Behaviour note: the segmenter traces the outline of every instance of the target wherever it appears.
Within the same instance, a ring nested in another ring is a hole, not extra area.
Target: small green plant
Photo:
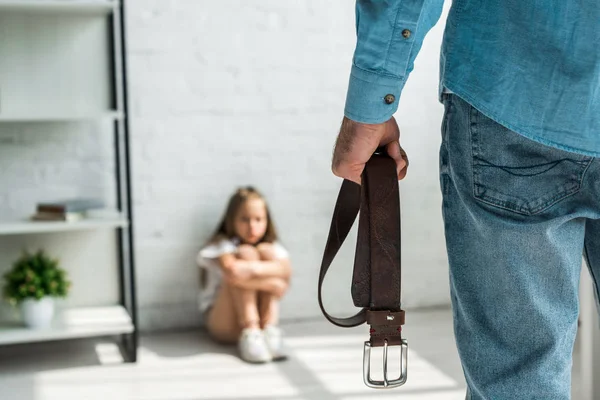
[[[4,296],[11,304],[15,305],[27,299],[40,299],[46,296],[59,297],[66,297],[70,289],[71,283],[67,278],[66,272],[58,266],[58,260],[50,257],[43,250],[39,250],[33,254],[26,251],[13,263],[12,269],[4,275],[4,285],[3,292]]]

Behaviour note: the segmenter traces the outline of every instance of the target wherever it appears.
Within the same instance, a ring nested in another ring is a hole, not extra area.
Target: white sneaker
[[[264,333],[265,339],[267,346],[274,361],[278,361],[286,359],[288,357],[286,353],[285,348],[282,337],[283,335],[281,329],[276,326],[270,325],[264,328]]]
[[[266,342],[262,330],[255,328],[247,328],[242,331],[238,344],[240,355],[243,360],[252,363],[263,363],[271,361],[272,357]]]

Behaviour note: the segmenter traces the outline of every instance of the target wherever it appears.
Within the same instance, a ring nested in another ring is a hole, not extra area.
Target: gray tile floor
[[[337,328],[321,319],[311,322],[288,323],[284,325],[291,356],[288,361],[263,365],[249,365],[239,360],[233,347],[214,345],[203,332],[191,331],[148,335],[142,338],[139,363],[135,364],[124,364],[114,342],[107,340],[83,340],[24,345],[0,348],[0,400],[225,400],[229,399],[252,400],[334,400],[363,400],[400,398],[404,400],[464,400],[464,381],[454,342],[449,310],[410,311],[409,323],[405,330],[405,337],[410,341],[409,380],[405,386],[391,390],[375,390],[366,388],[362,382],[362,346],[367,330],[365,326],[349,329]],[[573,382],[579,378],[575,363]]]

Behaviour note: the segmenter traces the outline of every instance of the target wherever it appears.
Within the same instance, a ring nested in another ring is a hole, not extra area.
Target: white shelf
[[[76,121],[99,120],[106,119],[115,120],[119,120],[123,118],[123,113],[119,111],[113,111],[99,114],[76,115],[74,114],[70,115],[66,114],[62,115],[57,114],[53,115],[33,114],[12,115],[8,114],[0,114],[0,122],[63,122]]]
[[[0,12],[7,10],[9,11],[41,12],[58,12],[106,14],[112,11],[119,5],[119,1],[109,0],[0,0]]]
[[[123,306],[118,306],[77,308],[69,309],[57,313],[52,327],[38,330],[30,329],[21,325],[4,325],[0,322],[0,344],[11,344],[91,337],[105,336],[130,333],[134,330],[131,318]]]
[[[54,221],[31,221],[27,220],[21,221],[0,221],[0,235],[26,234],[37,233],[56,232],[99,229],[123,227],[129,226],[126,219],[85,219],[76,222]]]

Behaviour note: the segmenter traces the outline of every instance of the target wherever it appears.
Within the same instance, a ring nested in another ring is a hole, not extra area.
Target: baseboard
[[[182,330],[195,328],[199,328],[203,326],[202,316],[198,308],[197,303],[182,303],[178,304],[157,304],[139,307],[139,326],[142,333],[162,331],[178,330]]]

